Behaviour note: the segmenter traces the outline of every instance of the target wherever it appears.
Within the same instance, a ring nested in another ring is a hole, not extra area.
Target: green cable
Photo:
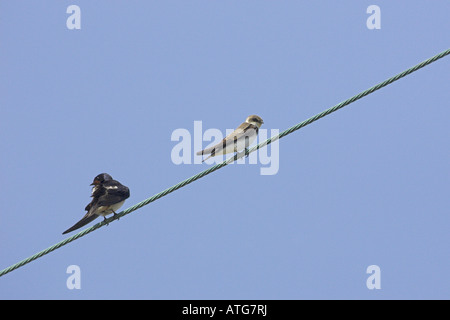
[[[344,101],[306,120],[288,129],[277,135],[272,137],[250,149],[247,154],[244,152],[239,153],[223,162],[201,172],[141,202],[111,217],[68,238],[13,265],[0,271],[0,277],[41,257],[77,239],[82,237],[95,230],[134,211],[171,193],[231,163],[265,146],[294,132],[364,97],[402,78],[440,59],[450,54],[450,48],[394,76]]]

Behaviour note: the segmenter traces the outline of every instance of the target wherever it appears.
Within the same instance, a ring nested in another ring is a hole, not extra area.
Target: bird
[[[122,206],[127,198],[129,198],[130,194],[129,188],[123,185],[119,182],[115,180],[108,173],[101,173],[95,177],[91,186],[93,186],[91,194],[92,200],[85,208],[87,212],[83,218],[70,228],[62,233],[65,234],[80,228],[89,223],[101,215],[106,220],[105,216],[112,213],[116,215],[116,211]]]
[[[198,155],[211,155],[201,161],[203,162],[208,159],[217,155],[221,155],[240,151],[244,149],[247,151],[247,149],[255,139],[257,137],[259,129],[264,122],[262,118],[256,115],[249,115],[243,123],[230,134],[227,136],[219,143],[214,146],[205,149],[196,153]]]

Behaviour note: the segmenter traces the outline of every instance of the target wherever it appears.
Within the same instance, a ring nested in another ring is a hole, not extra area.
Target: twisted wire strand
[[[124,210],[116,215],[79,232],[78,233],[59,242],[54,245],[31,256],[1,271],[0,272],[0,277],[41,257],[55,250],[96,230],[105,225],[147,205],[197,180],[198,180],[247,155],[310,124],[350,104],[390,84],[430,64],[450,54],[450,48],[404,71],[364,91],[324,111],[304,121],[299,123],[253,147],[246,152],[240,152],[221,163],[213,166],[175,185]]]

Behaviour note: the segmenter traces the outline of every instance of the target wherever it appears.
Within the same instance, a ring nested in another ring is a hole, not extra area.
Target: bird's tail
[[[89,216],[87,215],[84,217],[74,225],[62,233],[64,234],[68,233],[80,228],[94,220],[99,216],[96,214],[92,214]]]
[[[206,158],[202,160],[202,163],[208,159],[214,156],[212,154]]]
[[[195,154],[198,155],[205,155],[213,153],[215,151],[216,147],[215,146],[213,147],[207,148],[201,151],[199,151]]]
[[[210,154],[210,156],[202,160],[202,162],[203,162],[208,159],[214,156],[215,156],[216,151],[216,147],[215,146],[203,150],[196,153],[196,155],[201,155],[201,156]]]

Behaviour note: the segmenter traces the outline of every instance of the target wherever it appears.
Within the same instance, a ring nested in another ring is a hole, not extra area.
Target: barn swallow
[[[129,198],[130,194],[129,188],[123,185],[119,182],[115,180],[107,173],[103,173],[96,176],[91,186],[93,186],[91,196],[94,199],[86,206],[85,210],[88,211],[83,218],[70,228],[62,233],[65,234],[80,228],[92,221],[101,215],[106,220],[105,216],[112,213],[116,216],[116,211],[121,207],[127,198]]]
[[[224,154],[237,152],[244,149],[247,150],[247,149],[255,139],[257,137],[259,129],[264,122],[259,116],[255,115],[250,115],[243,123],[230,134],[227,136],[219,143],[214,146],[205,149],[196,153],[200,155],[210,154],[210,156],[202,160],[203,162],[211,157]]]

